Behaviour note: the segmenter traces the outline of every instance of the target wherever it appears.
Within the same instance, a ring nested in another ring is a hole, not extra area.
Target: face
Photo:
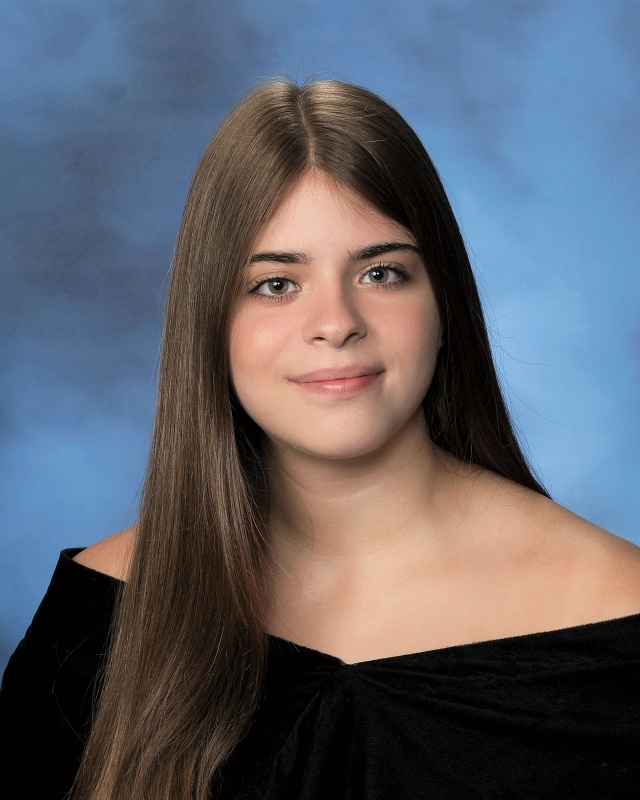
[[[286,448],[323,458],[346,459],[371,453],[409,424],[423,424],[421,404],[431,382],[440,342],[440,325],[435,300],[425,267],[411,232],[385,216],[349,188],[335,183],[322,172],[312,171],[301,178],[286,195],[254,244],[252,258],[245,268],[243,292],[232,316],[230,358],[232,383],[241,405],[267,436],[270,446]],[[346,370],[347,375],[375,374],[336,381],[308,381],[304,375],[321,370]]]

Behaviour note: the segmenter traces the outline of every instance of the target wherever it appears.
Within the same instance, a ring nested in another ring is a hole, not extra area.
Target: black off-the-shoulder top
[[[251,728],[225,765],[217,798],[255,800],[639,800],[640,796],[640,613],[612,620],[350,664],[332,656],[270,635],[268,671],[263,696]],[[17,787],[15,796],[29,800],[65,797],[73,781],[91,723],[95,680],[102,660],[119,581],[71,560],[82,548],[63,550],[46,594],[26,634],[8,663],[0,692],[3,785]]]

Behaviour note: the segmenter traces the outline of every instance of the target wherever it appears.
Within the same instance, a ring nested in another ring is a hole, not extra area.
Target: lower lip
[[[349,397],[359,392],[374,383],[381,373],[373,374],[336,380],[325,381],[296,382],[300,387],[313,392],[327,396],[338,397]]]

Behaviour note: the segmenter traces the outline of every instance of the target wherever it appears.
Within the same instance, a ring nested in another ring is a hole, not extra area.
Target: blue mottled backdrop
[[[220,119],[251,82],[262,76],[331,77],[361,83],[394,104],[419,133],[440,170],[469,245],[489,319],[495,351],[516,420],[542,478],[558,501],[619,535],[640,544],[639,446],[640,442],[640,164],[640,5],[634,0],[494,0],[309,2],[253,0],[77,0],[7,0],[0,8],[0,149],[1,351],[0,408],[2,517],[0,573],[0,668],[26,628],[44,592],[61,547],[86,545],[133,522],[150,434],[165,284],[181,210],[194,166]]]

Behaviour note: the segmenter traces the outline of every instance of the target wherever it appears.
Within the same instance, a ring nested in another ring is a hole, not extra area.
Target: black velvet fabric
[[[435,800],[603,800],[640,798],[640,613],[626,617],[548,632],[492,640],[347,665],[335,657],[271,636],[268,671],[263,697],[250,731],[228,760],[214,789],[216,798],[254,800],[401,800],[412,798]],[[72,783],[90,725],[92,701],[119,582],[71,560],[80,549],[62,551],[49,588],[25,636],[7,665],[0,695],[3,785],[19,787],[15,796],[42,800],[63,798]]]

